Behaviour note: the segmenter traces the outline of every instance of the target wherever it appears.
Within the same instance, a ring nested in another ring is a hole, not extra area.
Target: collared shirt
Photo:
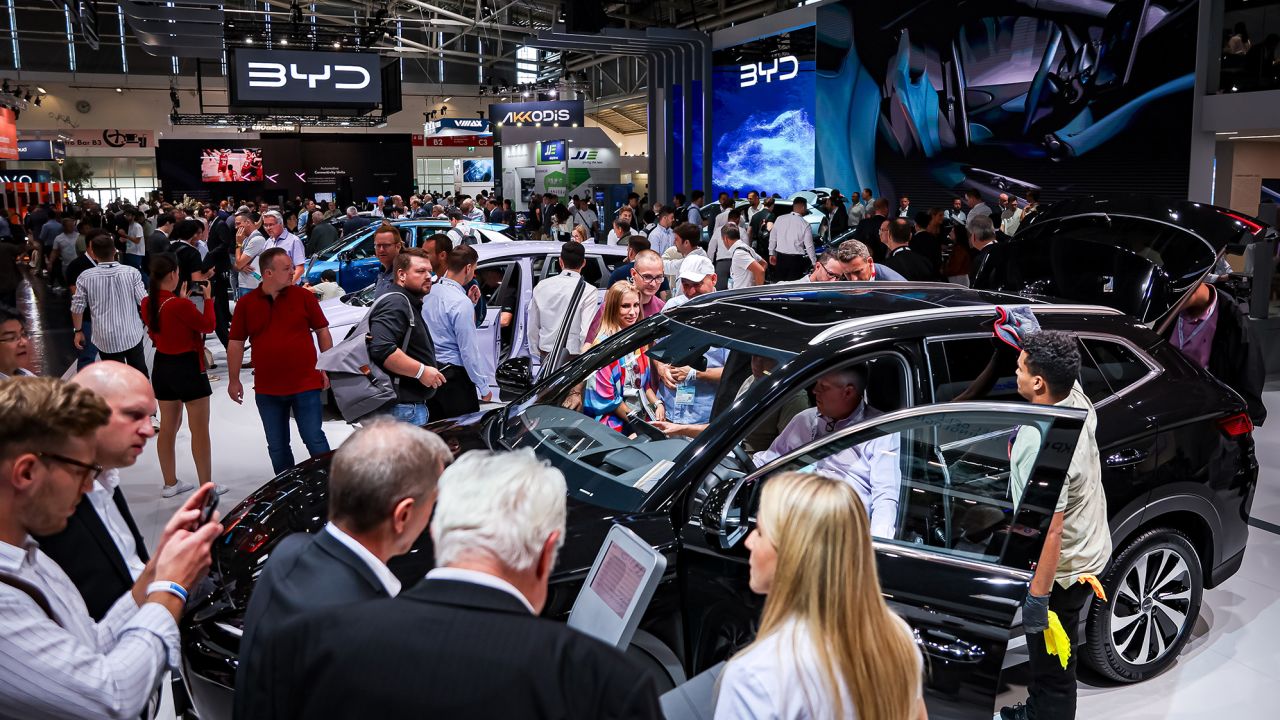
[[[542,281],[534,289],[528,312],[527,335],[530,347],[533,351],[552,352],[562,320],[571,310],[574,314],[571,319],[565,346],[567,353],[575,355],[580,354],[592,319],[599,304],[598,294],[595,287],[586,283],[579,272],[565,269],[558,275]],[[576,309],[569,307],[574,291],[579,285],[583,286]]]
[[[74,231],[73,232],[59,234],[55,239],[52,246],[59,251],[59,259],[64,272],[69,264],[77,258],[78,254],[77,246],[80,236],[78,232]]]
[[[958,210],[954,209],[949,209],[944,212],[944,219],[950,221],[954,224],[957,224],[962,226],[966,224],[967,213],[962,209]]]
[[[114,500],[114,493],[119,485],[119,471],[113,468],[106,471],[99,479],[94,481],[93,488],[86,497],[103,523],[130,572],[133,579],[137,580],[145,568],[145,564],[141,559],[138,553],[135,539],[124,518]]]
[[[699,377],[695,380],[696,371],[692,371],[688,377],[673,390],[661,381],[657,382],[658,395],[665,408],[667,421],[682,424],[700,424],[709,423],[719,382]],[[707,370],[723,368],[728,352],[725,348],[710,347],[705,354]]]
[[[312,332],[328,327],[328,322],[314,294],[298,285],[285,286],[273,299],[257,287],[238,301],[232,316],[229,332],[231,341],[252,340],[253,350],[255,390],[258,394],[272,396],[288,396],[322,388],[323,379],[316,367],[317,354]],[[94,337],[96,343],[98,329],[95,316]]]
[[[606,244],[619,245],[625,244],[623,240],[623,236],[619,234],[617,228],[615,227],[609,230]]]
[[[728,286],[730,289],[756,286],[755,278],[749,267],[760,259],[746,239],[740,239],[727,249],[731,263]]]
[[[306,263],[306,253],[304,245],[298,237],[285,229],[278,238],[267,239],[266,248],[278,247],[283,248],[289,253],[291,264],[295,266]]]
[[[374,295],[375,299],[387,293],[395,284],[394,262],[388,266],[383,266],[380,264],[375,284]]]
[[[485,371],[490,363],[481,354],[475,324],[475,308],[463,287],[453,279],[444,276],[434,286],[424,300],[422,312],[435,347],[437,361],[442,364],[462,365],[481,395],[489,393],[491,381]]]
[[[791,212],[775,220],[769,241],[769,252],[771,256],[780,254],[795,255],[807,255],[811,263],[816,261],[816,257],[811,228],[807,220],[796,212]]]
[[[816,472],[848,482],[860,496],[870,516],[872,533],[878,537],[894,538],[900,491],[899,435],[894,433],[873,439],[828,456],[813,466],[801,469]],[[848,418],[836,421],[819,416],[817,408],[809,408],[797,414],[767,450],[755,453],[752,459],[758,467],[827,436],[880,415],[879,411],[869,406],[865,399]]]
[[[700,205],[692,204],[688,208],[686,221],[693,224],[696,226],[701,227],[702,221]]]
[[[401,589],[401,583],[381,560],[355,539],[336,526],[333,522],[328,522],[323,529],[336,539],[368,566],[384,587],[390,597],[396,597]]]
[[[268,248],[266,239],[261,233],[254,231],[242,242],[241,253],[251,258],[247,267],[238,273],[238,287],[244,290],[252,289],[258,287],[261,281],[259,256]]]
[[[1180,313],[1173,332],[1170,337],[1176,347],[1201,367],[1207,368],[1210,360],[1212,345],[1218,322],[1216,310],[1218,302],[1216,291],[1212,295],[1212,302],[1203,315],[1194,318],[1188,310]]]
[[[1096,438],[1097,417],[1095,409],[1077,381],[1067,397],[1054,405],[1088,410],[1055,510],[1064,513],[1060,558],[1055,574],[1055,582],[1064,588],[1070,588],[1081,574],[1101,574],[1109,560],[1112,549],[1111,533],[1108,525],[1106,496],[1102,485],[1100,456]],[[1015,508],[1019,505],[1042,445],[1041,433],[1033,426],[1027,425],[1020,428],[1010,449],[1010,490]]]
[[[139,270],[113,261],[102,263],[81,273],[75,282],[76,290],[72,298],[72,312],[79,314],[87,307],[91,310],[94,323],[93,342],[100,351],[107,353],[121,353],[132,348],[142,341],[145,332],[139,312],[140,302],[147,295]]]
[[[448,567],[434,568],[426,574],[426,580],[440,580],[471,583],[503,591],[518,599],[528,609],[531,614],[536,614],[530,602],[517,588],[501,578],[484,572],[468,569]]]
[[[723,228],[728,222],[729,209],[724,209],[715,216],[712,223],[712,228],[709,234],[708,250],[709,256],[713,261],[720,257],[725,249],[723,243],[721,232]],[[741,225],[739,228],[741,233]]]
[[[481,241],[479,236],[466,220],[463,220],[446,232],[456,247],[463,244],[475,244]]]
[[[154,692],[163,669],[177,669],[180,661],[179,632],[172,615],[158,603],[144,603],[140,609],[129,592],[124,594],[98,623],[94,623],[76,586],[61,568],[28,536],[20,548],[0,541],[0,572],[33,585],[45,597],[56,620],[50,619],[26,593],[3,583],[0,588],[0,695],[0,712],[3,716],[28,719],[79,717],[112,718],[138,718]]]
[[[145,255],[146,250],[144,229],[141,224],[134,222],[129,225],[127,230],[126,253],[136,255]]]
[[[674,231],[670,228],[663,227],[660,224],[655,226],[648,236],[652,250],[660,255],[674,245],[675,239]]]

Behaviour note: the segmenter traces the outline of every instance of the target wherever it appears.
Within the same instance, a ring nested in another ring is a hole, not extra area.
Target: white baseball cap
[[[715,268],[713,263],[708,257],[700,255],[692,255],[683,260],[680,267],[679,278],[691,282],[702,282],[706,277],[715,273]]]

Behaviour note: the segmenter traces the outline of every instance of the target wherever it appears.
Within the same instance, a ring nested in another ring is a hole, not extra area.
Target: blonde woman
[[[867,514],[856,492],[846,483],[813,473],[783,473],[768,480],[762,491],[757,525],[746,541],[750,554],[750,588],[767,596],[757,639],[730,661],[722,677],[715,715],[716,720],[752,718],[786,720],[829,718],[868,720],[925,720],[927,715],[922,695],[922,660],[909,627],[887,607],[881,594]]]
[[[650,374],[650,364],[646,346],[636,349],[600,368],[587,380],[583,389],[583,412],[622,433],[626,418],[633,409],[639,407],[641,393],[645,394],[651,405],[656,406],[659,416],[656,420],[665,420],[665,408],[653,389]],[[584,350],[614,334],[632,326],[640,320],[641,306],[638,292],[630,281],[623,280],[614,284],[606,291],[600,327],[595,342],[587,345]]]

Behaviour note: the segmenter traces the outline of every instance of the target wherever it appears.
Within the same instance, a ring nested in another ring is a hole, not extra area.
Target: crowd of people
[[[488,195],[436,203],[431,196],[379,199],[369,217],[350,208],[338,231],[329,208],[309,202],[279,208],[241,204],[171,206],[161,201],[65,211],[39,208],[0,232],[0,425],[0,700],[20,717],[137,717],[153,703],[163,677],[178,666],[177,618],[207,566],[219,519],[201,515],[214,484],[210,416],[215,366],[205,338],[213,334],[225,348],[225,392],[238,404],[246,399],[242,370],[252,369],[253,395],[274,472],[291,468],[290,417],[311,456],[331,451],[323,426],[326,357],[351,352],[385,380],[385,395],[332,457],[328,523],[320,534],[288,537],[267,561],[246,613],[235,703],[238,718],[421,714],[532,717],[661,717],[654,682],[621,653],[538,616],[565,529],[565,479],[529,451],[452,453],[424,424],[477,411],[494,398],[476,331],[485,315],[471,221],[517,222],[509,203]],[[1040,210],[1034,192],[1023,202],[1002,195],[993,210],[972,190],[950,207],[915,212],[905,196],[894,209],[867,189],[850,203],[837,191],[826,197],[816,235],[807,203],[749,193],[744,207],[723,194],[714,214],[699,206],[703,193],[650,206],[635,194],[605,228],[589,202],[543,195],[530,209],[533,234],[562,240],[559,273],[535,286],[523,341],[547,362],[564,327],[564,355],[574,357],[648,317],[729,288],[851,280],[979,282],[1000,242]],[[898,484],[887,448],[865,448],[811,474],[782,474],[766,483],[751,538],[751,588],[767,597],[757,640],[731,660],[718,688],[717,718],[834,716],[888,719],[924,717],[922,662],[909,628],[884,605],[870,538],[892,534]],[[1074,716],[1074,660],[1062,670],[1037,638],[1052,608],[1072,636],[1087,595],[1073,578],[1103,570],[1111,549],[1097,545],[1107,522],[1091,425],[1077,451],[1023,612],[1032,660],[1031,702],[1004,717]],[[695,434],[706,426],[726,358],[710,352],[704,369],[665,366],[638,350],[611,362],[570,392],[568,405],[618,430],[638,404],[655,410],[654,426],[671,436]],[[379,270],[371,310],[347,338],[332,338],[320,303],[335,281],[300,282],[320,225],[338,237],[371,223]],[[33,377],[27,321],[16,309],[23,264],[69,292],[78,371],[69,381]],[[759,464],[875,414],[864,398],[866,377],[853,370],[827,374],[813,388],[818,407],[781,414],[755,454]],[[1169,340],[1228,382],[1254,382],[1239,350],[1232,299],[1205,284],[1183,311]],[[1045,332],[1019,337],[1018,391],[1029,402],[1086,408],[1073,338]],[[119,488],[119,469],[132,465],[155,436],[164,498],[190,493],[149,552]],[[407,588],[386,567],[429,528],[438,567]],[[391,219],[444,215],[453,228],[409,248]],[[625,243],[628,257],[608,278],[587,276],[586,244]],[[190,433],[197,483],[177,479],[176,437],[184,421]],[[752,381],[768,374],[767,358],[752,359]]]

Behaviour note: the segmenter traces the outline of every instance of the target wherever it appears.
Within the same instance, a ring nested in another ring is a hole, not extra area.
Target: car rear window
[[[1123,344],[1094,338],[1084,338],[1082,342],[1098,371],[1105,380],[1113,393],[1117,393],[1141,380],[1150,372],[1150,367],[1131,349]]]

